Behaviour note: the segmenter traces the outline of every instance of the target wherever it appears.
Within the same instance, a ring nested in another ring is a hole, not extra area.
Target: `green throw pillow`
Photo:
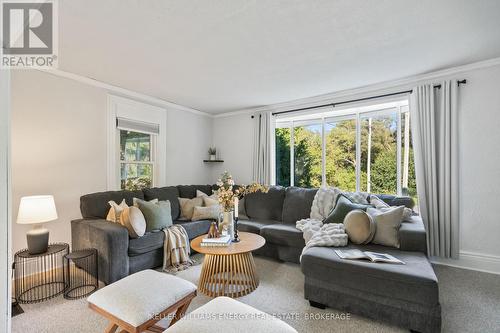
[[[146,222],[146,232],[157,231],[161,230],[170,226],[173,224],[171,214],[171,206],[169,200],[165,201],[159,201],[158,203],[148,202],[143,201],[138,203],[139,207],[145,218]]]
[[[348,198],[344,195],[340,194],[337,199],[335,207],[331,210],[327,218],[322,223],[343,223],[345,218],[348,213],[352,211],[357,209],[365,211],[369,208],[374,206],[363,204],[354,203]]]

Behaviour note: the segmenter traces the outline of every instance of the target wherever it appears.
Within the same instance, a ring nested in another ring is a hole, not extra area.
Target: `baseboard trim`
[[[460,251],[459,260],[434,257],[431,258],[431,262],[434,264],[443,265],[459,268],[489,273],[500,275],[500,256],[479,253],[467,251]]]

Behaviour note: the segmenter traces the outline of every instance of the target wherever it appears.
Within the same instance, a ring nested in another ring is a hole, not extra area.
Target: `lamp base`
[[[45,228],[37,228],[29,231],[26,233],[27,238],[28,252],[33,255],[38,254],[44,253],[48,250],[49,234],[49,230]]]

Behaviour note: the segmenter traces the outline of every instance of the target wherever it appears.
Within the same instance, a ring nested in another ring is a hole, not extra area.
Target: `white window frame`
[[[123,164],[149,165],[150,165],[153,172],[151,185],[152,187],[157,186],[157,180],[158,176],[156,158],[157,154],[157,136],[149,133],[145,133],[140,131],[130,130],[133,132],[138,133],[142,133],[146,134],[150,136],[150,154],[149,161],[131,161],[121,160],[120,155],[120,149],[121,151],[120,142],[120,131],[124,130],[126,129],[121,129],[117,128],[117,142],[118,146],[117,149],[119,153],[118,156],[118,166],[120,171]],[[119,172],[119,178],[121,176]]]
[[[154,159],[153,176],[153,186],[166,186],[166,133],[167,111],[159,107],[119,96],[112,95],[108,95],[108,115],[107,126],[108,130],[107,137],[107,186],[108,190],[120,190],[120,166],[121,168],[120,153],[119,130],[116,125],[116,119],[119,117],[139,122],[143,122],[155,124],[159,126],[159,135],[152,135],[152,154]]]
[[[402,127],[403,123],[402,116],[405,112],[409,112],[409,98],[400,97],[384,100],[380,100],[347,105],[332,112],[331,109],[322,113],[310,113],[310,115],[302,113],[295,118],[293,116],[288,119],[275,118],[273,129],[278,128],[290,128],[290,185],[294,186],[295,169],[294,168],[294,128],[298,126],[313,124],[322,124],[322,186],[326,186],[326,146],[325,123],[332,122],[336,122],[349,119],[356,119],[356,191],[360,191],[361,187],[361,120],[370,116],[370,115],[377,116],[396,113],[397,130],[396,137],[397,150],[396,154],[397,186],[397,195],[402,195],[402,183],[403,179],[401,162],[403,150],[402,143]],[[395,105],[378,109],[369,109],[373,106],[379,105],[396,101]],[[273,184],[276,184],[276,169],[273,165],[272,174]],[[275,159],[275,143],[271,148]],[[408,110],[402,111],[405,106]]]

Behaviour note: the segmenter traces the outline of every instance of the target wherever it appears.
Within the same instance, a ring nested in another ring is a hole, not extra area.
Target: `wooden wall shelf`
[[[225,161],[223,160],[203,160],[203,162],[208,163],[221,163]]]

